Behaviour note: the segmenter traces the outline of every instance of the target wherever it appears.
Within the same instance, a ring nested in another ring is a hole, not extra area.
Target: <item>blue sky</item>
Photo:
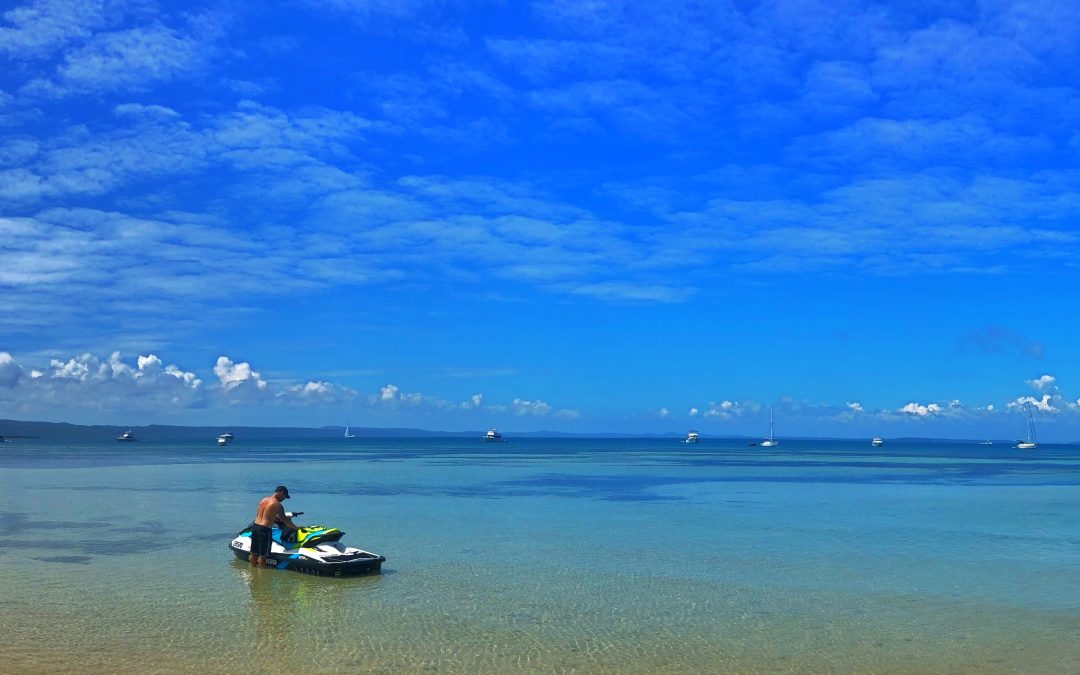
[[[775,407],[778,435],[1018,437],[1030,403],[1045,440],[1080,440],[1080,355],[1077,295],[1080,253],[1080,6],[1062,2],[671,2],[389,3],[343,0],[249,3],[51,1],[3,4],[0,32],[0,417],[94,423],[299,424],[481,429],[762,434]]]

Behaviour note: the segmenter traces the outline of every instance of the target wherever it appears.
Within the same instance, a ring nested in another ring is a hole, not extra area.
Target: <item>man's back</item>
[[[273,496],[267,496],[259,502],[254,523],[267,527],[272,527],[279,515],[283,515],[283,510],[279,501]]]

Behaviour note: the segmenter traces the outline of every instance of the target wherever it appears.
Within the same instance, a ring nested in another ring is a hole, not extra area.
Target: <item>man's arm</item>
[[[296,530],[298,528],[286,514],[282,505],[279,502],[277,506],[278,513],[276,517],[276,521],[281,523],[291,529]]]

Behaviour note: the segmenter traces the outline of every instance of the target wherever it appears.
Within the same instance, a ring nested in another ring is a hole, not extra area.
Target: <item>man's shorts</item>
[[[262,557],[268,557],[271,549],[272,536],[271,535],[271,528],[253,523],[251,531],[251,555]]]

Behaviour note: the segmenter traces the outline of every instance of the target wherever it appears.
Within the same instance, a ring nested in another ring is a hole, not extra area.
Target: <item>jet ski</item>
[[[300,527],[297,531],[289,530],[283,534],[282,528],[276,523],[271,529],[272,537],[271,550],[266,564],[280,569],[287,569],[318,576],[350,576],[379,573],[386,557],[367,551],[345,545],[339,541],[345,533],[338,529],[319,525]],[[248,561],[250,556],[252,523],[242,529],[230,543],[230,549],[238,559]],[[290,518],[302,515],[303,511],[284,514]]]

